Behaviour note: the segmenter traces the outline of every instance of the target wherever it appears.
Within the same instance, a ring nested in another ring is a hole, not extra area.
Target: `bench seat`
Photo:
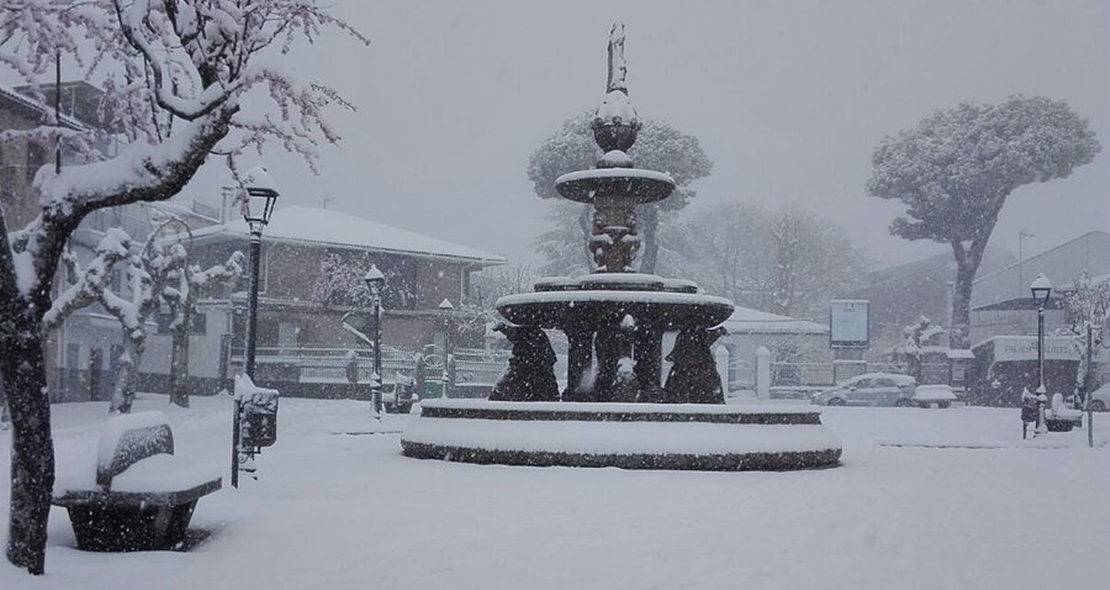
[[[183,461],[174,455],[172,431],[163,414],[152,412],[111,418],[102,431],[95,469],[80,473],[71,482],[61,477],[56,484],[52,504],[67,508],[79,548],[94,551],[133,551],[173,549],[181,546],[198,499],[222,488],[222,479],[216,471]]]

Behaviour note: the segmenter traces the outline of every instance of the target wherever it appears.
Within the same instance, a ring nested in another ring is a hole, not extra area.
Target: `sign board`
[[[864,349],[869,348],[869,300],[830,300],[830,348],[851,348]]]
[[[1037,361],[1037,338],[1033,336],[998,336],[993,338],[994,362],[1025,361]],[[1079,350],[1073,337],[1045,337],[1045,361],[1079,361]],[[1105,362],[1107,355],[1106,349],[1096,349],[1094,352],[1095,362]]]

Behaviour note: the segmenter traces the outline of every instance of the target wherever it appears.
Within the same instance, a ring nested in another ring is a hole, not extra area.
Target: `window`
[[[278,327],[278,346],[282,349],[295,349],[297,346],[297,335],[299,331],[295,323],[289,322],[279,322]]]
[[[188,332],[194,334],[206,334],[206,314],[195,312],[190,317],[190,323]],[[170,330],[170,324],[175,320],[175,314],[167,312],[157,313],[155,318],[158,328],[158,333],[164,333]]]
[[[35,175],[40,167],[44,165],[46,160],[46,153],[44,148],[39,144],[32,142],[28,142],[26,154],[26,181],[30,184],[33,180]]]

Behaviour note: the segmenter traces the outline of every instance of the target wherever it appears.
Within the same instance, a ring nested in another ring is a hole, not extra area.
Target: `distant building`
[[[944,326],[949,325],[952,288],[956,267],[951,251],[924,259],[881,269],[868,273],[869,285],[843,297],[849,299],[865,299],[870,301],[871,352],[876,358],[903,344],[905,339],[902,329],[916,323],[923,314],[937,324]],[[987,247],[977,274],[982,277],[1013,262],[1014,258],[1009,252]]]
[[[973,399],[986,404],[1017,405],[1022,388],[1036,389],[1037,308],[1030,291],[1030,284],[1042,272],[1054,286],[1045,314],[1046,347],[1045,382],[1050,392],[1070,395],[1075,387],[1079,356],[1072,337],[1064,335],[1070,322],[1065,309],[1065,299],[1076,281],[1085,271],[1098,281],[1110,276],[1110,232],[1092,231],[1038,254],[982,276],[974,282],[971,304],[971,337],[975,357],[969,378]],[[1096,370],[1101,373],[1104,383],[1110,376],[1107,371],[1110,358],[1106,349],[1100,349],[1095,356]]]
[[[823,324],[742,307],[737,307],[731,316],[722,325],[729,333],[718,342],[728,351],[727,383],[730,391],[755,389],[755,367],[756,351],[761,345],[772,352],[772,386],[792,388],[832,384],[832,355],[829,345],[829,328]]]
[[[344,376],[344,356],[348,350],[365,351],[367,345],[354,334],[371,332],[370,296],[361,279],[373,263],[386,277],[382,322],[385,380],[403,368],[409,371],[413,352],[426,352],[433,362],[443,350],[448,326],[454,347],[482,347],[486,329],[484,318],[470,303],[470,274],[487,267],[507,263],[504,257],[333,210],[295,206],[276,210],[263,235],[261,256],[256,381],[279,388],[286,395],[346,397],[350,385]],[[243,280],[235,293],[226,293],[206,303],[191,337],[189,374],[197,391],[212,392],[242,368],[247,282]],[[241,217],[222,224],[194,230],[190,258],[205,267],[223,262],[235,250],[247,252],[249,233]],[[169,372],[169,335],[152,337],[142,369],[148,380],[166,379]],[[452,313],[437,308],[445,299],[452,303]]]
[[[96,305],[72,314],[60,328],[48,334],[45,346],[48,379],[52,400],[87,399],[91,391],[106,395],[107,387],[114,378],[115,360],[122,351],[120,325]],[[28,86],[14,88],[0,87],[0,131],[35,129],[53,116],[54,108],[58,106],[60,126],[74,130],[86,130],[99,125],[96,112],[102,92],[87,82],[63,82],[59,103],[54,103],[54,85],[39,86],[46,102],[38,100]],[[39,197],[32,184],[38,169],[55,161],[54,146],[27,138],[16,137],[0,144],[0,201],[7,229],[11,231],[24,227],[40,214]],[[90,214],[72,235],[68,245],[82,263],[91,258],[104,229],[111,227],[121,227],[136,239],[145,238],[150,228],[147,208],[138,205],[100,210]],[[107,156],[113,155],[118,146],[109,135],[98,148]],[[79,155],[64,150],[60,153],[62,166],[77,159]],[[60,269],[55,285],[56,292],[66,285],[65,271]],[[95,386],[89,381],[91,374],[99,381]],[[90,363],[98,364],[94,371]]]

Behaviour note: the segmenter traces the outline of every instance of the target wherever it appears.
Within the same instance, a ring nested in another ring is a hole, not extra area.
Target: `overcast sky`
[[[1104,144],[1110,140],[1110,3],[1104,1],[736,2],[440,2],[335,0],[336,11],[373,40],[369,48],[336,37],[291,56],[289,66],[334,86],[359,107],[357,113],[335,113],[344,138],[341,148],[324,148],[319,178],[294,159],[277,153],[266,157],[286,203],[320,205],[327,196],[330,207],[502,254],[517,262],[534,259],[529,243],[547,226],[541,217],[547,204],[536,197],[526,176],[527,161],[537,145],[566,119],[600,103],[606,80],[606,44],[611,23],[622,19],[627,25],[628,85],[641,117],[663,120],[699,139],[715,166],[711,176],[696,183],[698,207],[718,200],[749,199],[773,206],[784,201],[798,201],[838,221],[880,263],[900,262],[946,251],[943,246],[891,237],[886,228],[901,206],[865,195],[872,150],[882,137],[912,126],[931,112],[963,101],[998,102],[1015,93],[1063,99],[1090,122]],[[1106,151],[1067,179],[1021,188],[1009,198],[991,243],[1016,252],[1018,230],[1027,229],[1037,236],[1025,242],[1026,254],[1044,250],[1090,229],[1110,229],[1110,154]],[[211,192],[214,174],[208,171],[188,191]]]

